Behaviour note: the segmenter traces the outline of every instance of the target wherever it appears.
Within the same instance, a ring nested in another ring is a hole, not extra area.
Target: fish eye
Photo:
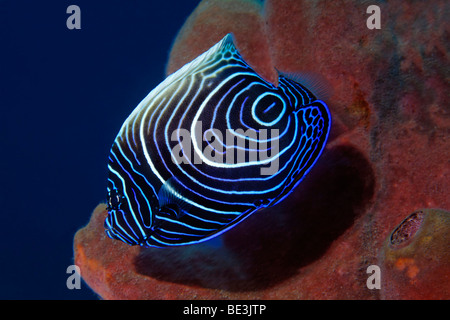
[[[122,201],[122,197],[119,193],[117,189],[113,189],[112,191],[108,191],[108,197],[107,195],[108,201],[107,200],[108,205],[108,211],[114,210],[118,210]]]

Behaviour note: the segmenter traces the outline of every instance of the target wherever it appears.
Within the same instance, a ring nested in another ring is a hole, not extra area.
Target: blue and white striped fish
[[[277,87],[261,78],[242,58],[233,43],[232,35],[227,35],[220,42],[167,78],[148,94],[125,121],[111,148],[108,166],[108,215],[105,221],[106,235],[132,245],[158,247],[193,244],[210,239],[228,230],[259,209],[272,206],[284,199],[315,164],[327,140],[331,123],[328,107],[303,85],[280,73]]]

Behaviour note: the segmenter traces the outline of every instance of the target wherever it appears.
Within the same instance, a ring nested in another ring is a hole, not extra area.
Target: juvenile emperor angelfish
[[[330,131],[331,119],[327,105],[313,94],[312,90],[280,73],[277,87],[263,79],[242,59],[233,42],[233,37],[229,34],[210,49],[168,77],[144,98],[123,124],[111,148],[108,165],[109,173],[107,189],[108,216],[105,221],[106,235],[132,245],[158,247],[193,244],[210,239],[228,230],[258,210],[272,206],[281,201],[295,188],[314,165],[322,152]]]

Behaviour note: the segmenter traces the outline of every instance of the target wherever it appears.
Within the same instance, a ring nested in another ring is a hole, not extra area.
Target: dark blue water
[[[79,290],[69,290],[66,286],[66,268],[73,263],[73,237],[75,232],[89,221],[91,212],[99,202],[104,201],[107,175],[106,166],[109,149],[123,121],[146,94],[162,80],[170,48],[177,33],[199,1],[187,0],[80,1],[76,0],[34,1],[0,0],[0,207],[1,217],[0,258],[0,299],[96,299],[96,295],[83,282]],[[66,28],[67,7],[74,4],[81,8],[81,30],[70,30]]]

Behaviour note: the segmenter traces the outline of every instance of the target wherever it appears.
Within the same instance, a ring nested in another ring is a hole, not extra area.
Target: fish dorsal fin
[[[162,91],[168,87],[190,75],[194,74],[203,68],[209,66],[210,62],[216,59],[219,60],[226,56],[227,51],[229,53],[239,54],[237,49],[234,44],[233,35],[229,33],[220,41],[213,46],[208,50],[167,77],[143,99],[128,117],[122,126],[121,130],[119,132],[118,137],[126,129],[126,125],[130,119],[136,116],[143,109],[147,107],[155,97],[159,96]]]
[[[205,52],[190,62],[186,64],[175,72],[166,78],[163,83],[167,81],[170,83],[176,81],[196,72],[204,65],[208,65],[210,61],[223,59],[227,54],[239,53],[234,43],[234,36],[229,32],[224,38],[209,49]]]

